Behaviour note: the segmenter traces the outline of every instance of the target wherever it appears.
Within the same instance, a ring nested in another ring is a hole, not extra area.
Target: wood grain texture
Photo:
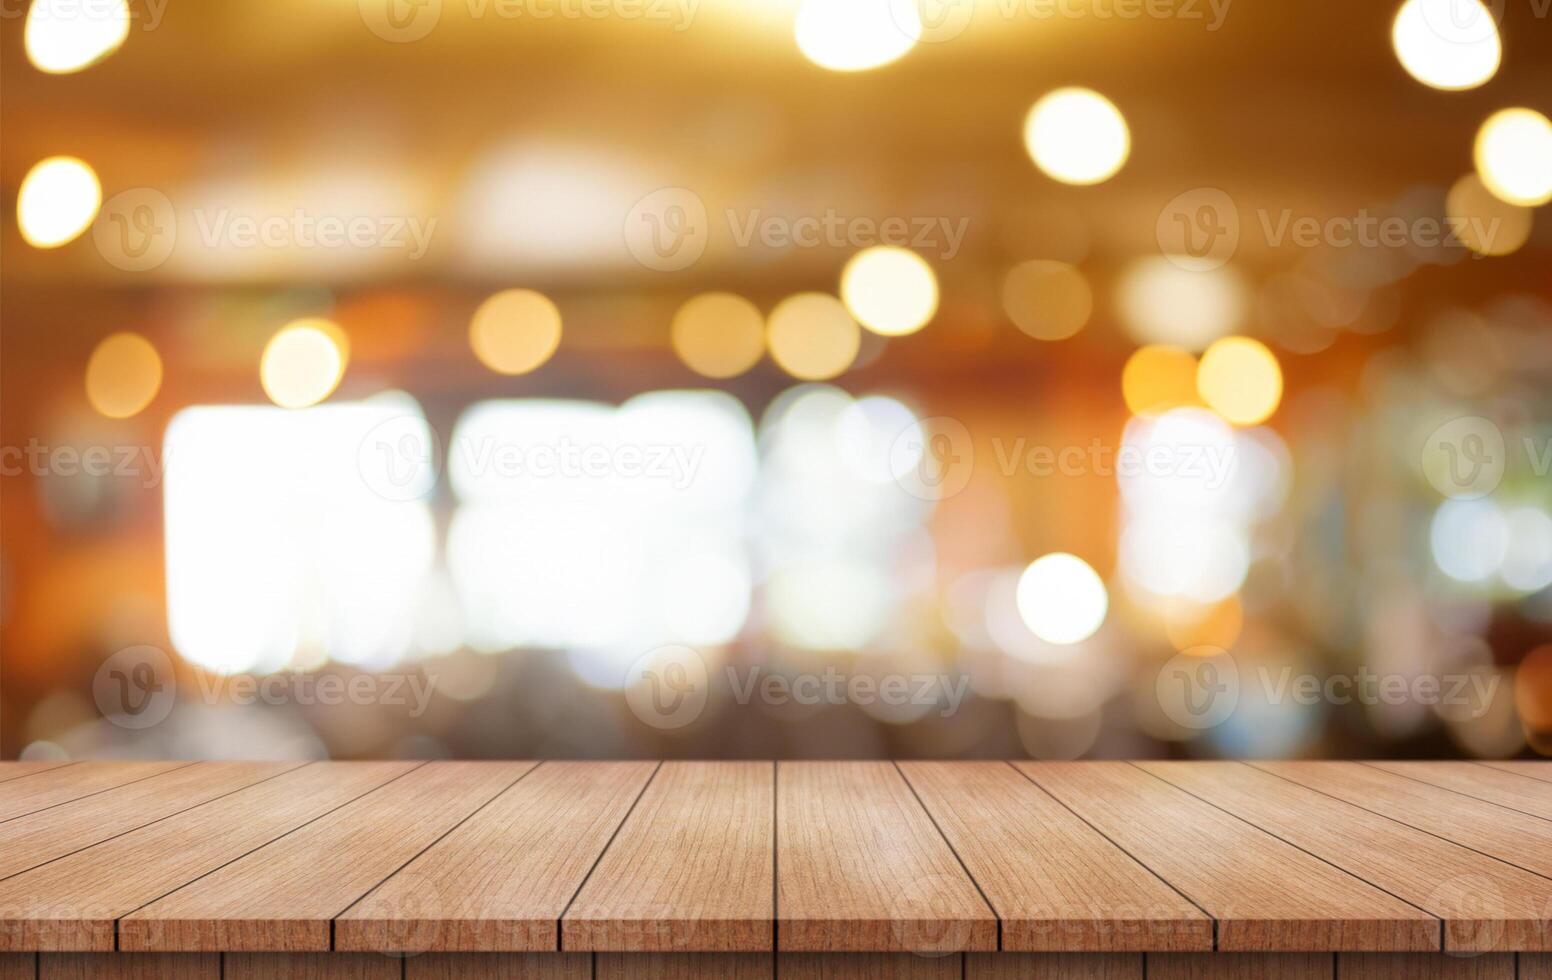
[[[777,766],[777,803],[778,949],[785,951],[899,951],[942,952],[997,949],[997,923],[994,915],[894,765],[880,762],[783,762]]]
[[[1340,954],[1338,958],[1338,973],[1342,980],[1515,980],[1515,957],[1511,954],[1495,954],[1465,957],[1434,954]]]
[[[1002,949],[1016,951],[1212,950],[1212,919],[1010,766],[1001,762],[906,762],[899,767],[1002,921]]]
[[[55,861],[0,882],[0,950],[106,951],[114,949],[115,920],[412,769],[414,762],[346,763],[321,762],[308,765],[68,855]]]
[[[1371,766],[1474,798],[1547,819],[1552,819],[1552,783],[1468,762],[1409,762],[1369,762]]]
[[[1475,951],[1552,950],[1552,881],[1453,843],[1237,762],[1138,762],[1140,768],[1443,919],[1446,950]]]
[[[778,975],[784,980],[960,980],[964,971],[963,956],[958,953],[940,956],[893,953],[784,954],[778,954]]]
[[[759,951],[773,949],[774,842],[773,837],[774,766],[766,762],[665,762],[565,914],[562,924],[562,947],[569,950],[723,952]]]
[[[37,959],[36,954],[28,953],[0,953],[0,980],[35,980],[37,969]]]
[[[64,768],[54,767],[14,781],[0,783],[0,821],[7,821],[23,815],[85,797],[125,784],[189,765],[185,762],[86,762]]]
[[[425,953],[404,958],[405,980],[591,980],[593,973],[592,956],[587,954],[537,953]]]
[[[775,972],[772,953],[751,954],[747,953],[656,953],[640,954],[598,953],[596,959],[596,980],[770,980]]]
[[[223,957],[221,980],[401,980],[402,964],[400,960],[376,954],[326,953],[231,953]]]
[[[1335,957],[1329,953],[1215,953],[1211,954],[1150,954],[1147,958],[1147,980],[1333,980],[1335,973]]]
[[[124,917],[119,924],[119,949],[131,951],[328,951],[331,944],[330,922],[333,918],[534,767],[532,762],[432,762],[373,790],[313,822]]]
[[[1144,980],[1144,957],[1140,954],[1099,953],[979,953],[966,954],[965,980]]]
[[[0,824],[0,878],[5,878],[182,811],[277,776],[298,767],[301,763],[210,763],[179,769]]]
[[[1523,953],[1518,955],[1518,980],[1552,980],[1552,954],[1543,954]]]
[[[1203,909],[1218,920],[1218,949],[1234,951],[1305,951],[1312,950],[1385,951],[1438,950],[1441,926],[1438,919],[1244,822],[1127,763],[1019,763],[1018,768]]]
[[[129,956],[112,953],[60,953],[39,956],[39,980],[221,980],[221,958],[219,954],[153,954]]]
[[[654,772],[653,762],[549,763],[542,764],[335,919],[335,949],[369,951],[552,951],[558,948],[558,921]]]
[[[41,772],[72,765],[70,762],[30,762],[8,761],[0,763],[0,782],[4,782]]]
[[[1552,761],[1484,761],[1477,764],[1503,771],[1541,780],[1552,782]]]
[[[1548,877],[1552,877],[1552,822],[1357,763],[1255,762],[1256,767],[1305,786]]]

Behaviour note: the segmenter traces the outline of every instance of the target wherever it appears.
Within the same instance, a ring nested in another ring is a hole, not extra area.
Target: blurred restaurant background
[[[5,0],[0,15],[0,464],[0,757],[821,757],[1460,756],[1552,755],[1552,19],[1540,0],[540,0]]]

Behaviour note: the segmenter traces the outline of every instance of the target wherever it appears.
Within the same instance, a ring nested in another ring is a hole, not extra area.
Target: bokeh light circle
[[[719,292],[699,295],[686,302],[675,314],[671,328],[671,343],[678,356],[691,369],[706,377],[718,379],[734,377],[750,369],[763,355],[765,347],[765,325],[763,317],[753,303],[735,294]]]
[[[1129,156],[1131,143],[1128,126],[1119,109],[1103,95],[1086,88],[1068,87],[1050,92],[1037,101],[1027,115],[1024,126],[1024,141],[1028,152],[1038,167],[1053,179],[1072,185],[1093,185],[1107,180],[1120,170]]]
[[[921,36],[922,26],[914,3],[899,3],[892,0],[804,0],[794,20],[794,37],[799,50],[813,63],[830,70],[849,72],[876,68],[897,60],[913,48]]]
[[[518,375],[531,372],[546,362],[559,346],[562,329],[561,315],[553,302],[537,291],[526,289],[509,289],[495,294],[483,302],[473,316],[470,326],[470,343],[478,359],[491,370],[504,375]]]
[[[38,70],[53,74],[76,72],[103,60],[117,50],[129,36],[131,17],[127,0],[33,0],[24,26],[24,46],[28,59]]]
[[[786,298],[772,310],[767,323],[767,342],[772,357],[783,370],[801,380],[823,380],[835,377],[847,370],[855,360],[861,345],[861,330],[838,298],[820,293],[802,293]]]
[[[132,417],[142,411],[155,398],[163,378],[163,363],[155,347],[143,336],[130,332],[120,332],[103,339],[94,350],[88,362],[85,379],[87,397],[93,408],[106,417],[119,419]]]
[[[1508,203],[1528,207],[1538,206],[1552,200],[1552,122],[1544,115],[1528,108],[1510,108],[1495,113],[1483,123],[1474,142],[1474,159],[1477,172],[1486,187],[1496,196]]]
[[[1005,313],[1021,331],[1036,339],[1051,341],[1066,339],[1080,331],[1089,320],[1093,307],[1092,291],[1081,272],[1067,263],[1050,260],[1032,260],[1021,263],[1010,270],[1003,282],[1002,301]]]
[[[1134,351],[1125,364],[1122,374],[1123,396],[1129,410],[1134,414],[1157,413],[1197,403],[1196,379],[1197,373],[1197,359],[1189,351],[1166,345],[1146,345]]]
[[[1047,642],[1063,645],[1077,643],[1094,634],[1102,624],[1108,610],[1108,595],[1103,581],[1091,566],[1075,555],[1059,552],[1045,555],[1030,564],[1019,577],[1016,600],[1020,617],[1034,634]]]
[[[1204,402],[1225,419],[1239,425],[1254,425],[1271,416],[1281,401],[1283,382],[1280,365],[1270,349],[1255,339],[1235,336],[1217,341],[1204,353],[1197,369],[1197,389]]]
[[[1462,90],[1478,87],[1493,77],[1501,63],[1502,45],[1493,13],[1478,0],[1407,0],[1398,11],[1392,26],[1392,44],[1400,64],[1413,78],[1435,89]]]
[[[892,246],[877,246],[860,252],[847,263],[841,275],[841,298],[849,311],[863,327],[883,336],[898,336],[914,333],[926,325],[937,311],[939,299],[938,285],[931,266],[915,252]]]
[[[275,404],[289,408],[301,408],[319,403],[332,394],[342,378],[349,353],[343,341],[343,331],[327,320],[305,319],[293,322],[276,333],[267,344],[260,362],[261,383],[267,395]]]
[[[71,242],[91,225],[101,205],[101,187],[93,168],[75,157],[55,156],[40,161],[24,177],[17,197],[17,219],[22,238],[36,248],[54,248]]]

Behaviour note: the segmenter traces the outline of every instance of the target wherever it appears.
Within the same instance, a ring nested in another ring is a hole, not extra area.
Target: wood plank
[[[963,956],[959,954],[937,956],[906,953],[832,953],[828,954],[779,954],[778,975],[784,980],[960,980],[963,975]]]
[[[1356,763],[1260,762],[1251,763],[1261,769],[1416,828],[1432,833],[1547,877],[1552,877],[1552,822]]]
[[[114,948],[115,920],[416,767],[410,762],[319,763],[308,765],[158,821],[0,882],[0,950],[110,951]]]
[[[23,815],[85,797],[192,764],[187,762],[86,762],[63,768],[55,767],[16,781],[0,784],[0,821],[7,821]]]
[[[401,960],[375,954],[331,953],[232,953],[223,957],[221,980],[400,980],[402,971]]]
[[[1144,958],[1141,954],[1097,953],[974,953],[966,954],[966,980],[1144,980]]]
[[[37,955],[32,953],[0,953],[0,980],[35,980],[37,969]]]
[[[997,949],[997,919],[893,764],[878,762],[793,762],[777,766],[777,803],[778,949],[785,951],[897,951],[941,952]]]
[[[1552,819],[1552,782],[1546,782],[1469,762],[1408,762],[1369,762],[1373,767],[1447,789],[1457,793],[1547,819]]]
[[[1003,923],[1001,949],[1031,951],[1212,950],[1212,919],[1014,769],[1002,762],[905,762],[900,769]]]
[[[1518,957],[1518,980],[1552,980],[1552,954],[1521,953]]]
[[[770,980],[775,972],[772,953],[666,953],[652,954],[598,953],[596,960],[596,980]]]
[[[1138,762],[1139,767],[1443,919],[1446,949],[1466,951],[1552,950],[1552,881],[1453,843],[1236,762]]]
[[[405,967],[405,980],[590,980],[594,976],[591,954],[552,953],[429,953],[411,956],[403,960]]]
[[[119,949],[129,951],[329,951],[332,919],[535,766],[532,762],[432,762],[374,790],[328,814],[123,918],[119,924]]]
[[[1438,919],[1202,801],[1128,763],[1025,763],[1018,768],[1219,921],[1218,949],[1238,951],[1378,950],[1438,950],[1441,937]]]
[[[42,955],[39,959],[39,980],[221,980],[221,957],[217,954],[153,954],[126,956],[113,953],[62,953]]]
[[[1502,954],[1463,957],[1437,954],[1339,954],[1338,973],[1342,980],[1515,980],[1515,957],[1511,954]]]
[[[179,769],[6,822],[0,826],[0,878],[8,877],[190,808],[298,768],[302,763],[240,763],[208,763]]]
[[[1332,980],[1335,975],[1335,957],[1329,953],[1215,953],[1211,954],[1148,954],[1147,959],[1147,980]]]
[[[540,766],[335,919],[335,949],[366,951],[555,951],[560,943],[557,922],[651,777],[656,764],[646,762],[546,763]]]
[[[1552,761],[1482,761],[1478,764],[1503,771],[1546,781],[1552,781]]]
[[[773,949],[774,842],[773,833],[774,765],[760,762],[665,762],[565,914],[562,924],[562,946],[567,950],[721,952],[761,951]]]
[[[8,761],[0,763],[0,783],[75,764],[67,761],[33,762]]]

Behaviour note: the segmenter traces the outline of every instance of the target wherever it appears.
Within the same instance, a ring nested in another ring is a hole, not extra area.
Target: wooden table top
[[[387,762],[0,764],[0,951],[308,952],[313,951],[873,952],[1552,951],[1552,763],[1166,762]]]

